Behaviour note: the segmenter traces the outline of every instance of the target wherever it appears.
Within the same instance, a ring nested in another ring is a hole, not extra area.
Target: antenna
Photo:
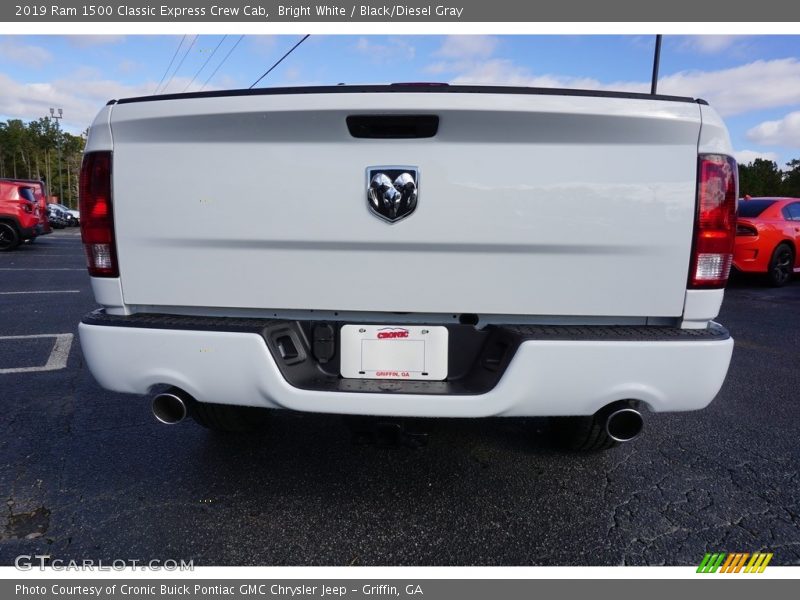
[[[299,41],[277,61],[263,74],[248,88],[251,89],[263,79],[267,75],[274,69],[288,56],[308,38],[311,34],[307,34]]]
[[[657,88],[659,69],[661,49],[662,35],[656,35],[653,66],[652,78],[651,83],[651,94],[655,96],[657,92]]]

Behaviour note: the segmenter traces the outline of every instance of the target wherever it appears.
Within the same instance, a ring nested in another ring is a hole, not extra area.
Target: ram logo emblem
[[[377,216],[390,223],[396,222],[410,215],[416,208],[418,202],[419,188],[419,170],[415,167],[402,167],[398,166],[384,167],[375,166],[367,168],[367,200],[369,209]]]

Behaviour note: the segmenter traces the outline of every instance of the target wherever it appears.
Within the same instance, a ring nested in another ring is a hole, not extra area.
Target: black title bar
[[[667,2],[643,2],[639,0],[561,0],[557,2],[522,2],[518,0],[446,0],[442,2],[427,2],[321,1],[219,0],[212,2],[197,0],[135,0],[93,3],[79,0],[21,1],[0,4],[0,18],[6,22],[241,22],[549,22],[786,22],[800,21],[800,3],[781,0],[761,0],[756,3],[738,3],[716,0],[671,0]]]

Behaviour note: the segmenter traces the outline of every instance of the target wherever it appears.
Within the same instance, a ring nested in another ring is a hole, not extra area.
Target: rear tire
[[[610,449],[621,444],[609,435],[606,426],[607,415],[616,410],[630,408],[637,409],[637,402],[624,400],[610,405],[591,416],[559,417],[551,418],[551,433],[557,446],[570,451],[596,452]]]
[[[16,228],[11,224],[7,222],[0,222],[0,251],[10,251],[17,247],[20,243],[20,237]]]
[[[793,272],[794,262],[795,258],[793,249],[787,244],[781,243],[775,249],[770,260],[768,270],[768,277],[770,284],[774,287],[781,287],[787,284],[791,279]]]
[[[611,439],[605,431],[604,424],[599,423],[596,416],[582,417],[561,417],[553,418],[551,424],[556,444],[560,448],[571,451],[579,451],[594,452],[611,449],[619,443]]]
[[[190,408],[190,415],[199,425],[214,431],[229,433],[243,433],[257,431],[263,429],[269,417],[269,410],[255,407],[217,404],[200,402],[193,402]]]

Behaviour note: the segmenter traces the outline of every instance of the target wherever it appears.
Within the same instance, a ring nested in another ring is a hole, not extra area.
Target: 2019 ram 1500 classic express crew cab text
[[[365,415],[445,417],[552,416],[575,447],[601,448],[634,438],[642,427],[641,411],[683,411],[705,408],[718,392],[728,369],[734,341],[716,322],[730,266],[735,232],[737,181],[729,137],[721,119],[705,102],[691,98],[522,88],[389,85],[266,89],[142,97],[109,102],[91,126],[81,174],[81,224],[94,294],[102,308],[82,319],[80,337],[87,364],[101,385],[114,391],[154,395],[153,410],[160,421],[175,422],[188,415],[210,428],[237,430],[257,426],[269,408]]]

